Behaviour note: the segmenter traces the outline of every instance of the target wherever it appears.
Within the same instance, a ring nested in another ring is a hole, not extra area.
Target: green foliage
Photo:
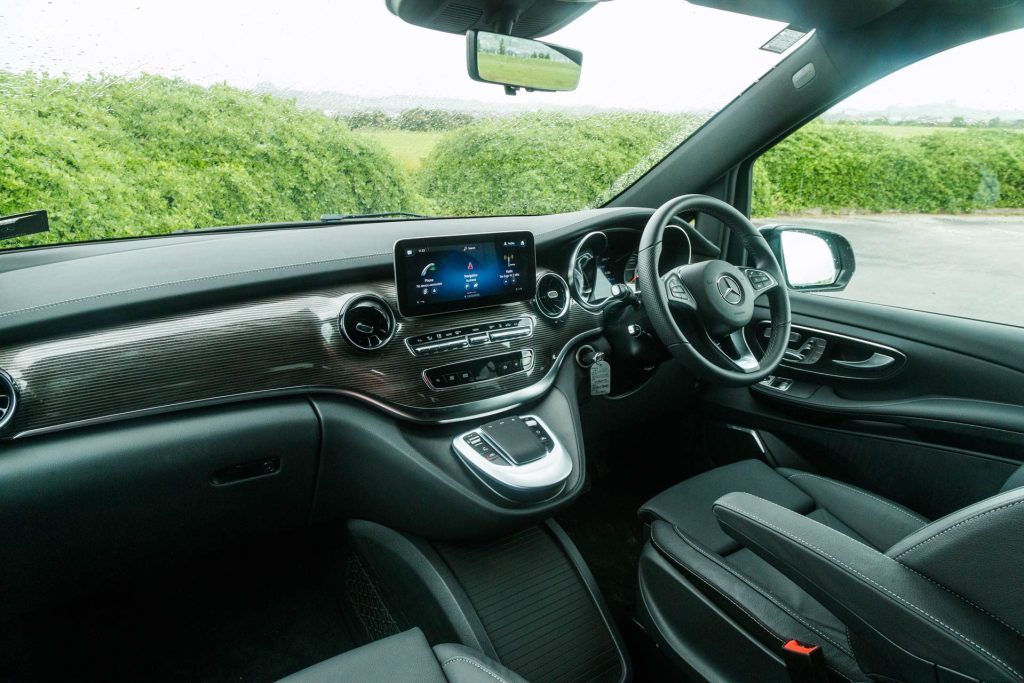
[[[754,215],[763,215],[819,209],[827,212],[844,210],[918,212],[958,212],[989,208],[1024,207],[1024,135],[1006,130],[972,129],[937,131],[922,136],[896,137],[855,127],[813,123],[778,144],[755,163]]]
[[[624,187],[624,183],[646,171],[672,147],[701,123],[701,118],[647,113],[601,114],[580,117],[551,113],[535,113],[483,120],[444,136],[427,158],[419,175],[422,194],[435,202],[442,213],[451,215],[494,214],[499,215],[548,213],[574,210],[598,205]]]
[[[130,80],[92,79],[82,82],[24,74],[0,74],[0,209],[0,215],[44,208],[50,212],[51,232],[4,242],[3,247],[170,232],[178,229],[242,223],[316,218],[323,213],[422,209],[404,173],[379,145],[351,132],[346,125],[318,113],[298,111],[294,103],[225,86],[206,88],[152,75]]]
[[[382,111],[374,110],[366,111],[357,112],[342,118],[352,130],[363,128],[372,129],[390,129],[396,127],[394,118]]]
[[[416,132],[425,132],[448,131],[470,124],[473,120],[473,116],[467,113],[417,107],[402,111],[398,116],[393,117],[382,111],[372,110],[353,113],[343,118],[351,129],[389,130],[400,130]]]
[[[323,213],[403,210],[450,215],[531,214],[567,211],[600,205],[636,180],[701,124],[703,117],[646,113],[576,115],[537,113],[473,120],[466,114],[411,108],[395,118],[369,111],[344,121],[297,108],[293,102],[223,86],[204,88],[165,78],[71,80],[0,73],[0,215],[47,208],[51,217],[51,233],[4,242],[3,247],[149,234],[216,225],[315,218]],[[770,150],[755,164],[754,214],[765,215],[809,210],[846,211],[952,212],[1024,207],[1024,133],[982,126],[931,128],[924,135],[895,126],[834,125],[818,122],[805,127]]]
[[[397,118],[396,127],[401,130],[420,132],[433,131],[448,131],[468,125],[473,121],[473,117],[469,114],[461,112],[454,112],[436,109],[412,108],[403,111]]]

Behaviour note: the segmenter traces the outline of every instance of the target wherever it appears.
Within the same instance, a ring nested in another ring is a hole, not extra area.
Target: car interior
[[[958,45],[1024,27],[1024,4],[1018,0],[692,0],[699,5],[815,29],[791,53],[648,171],[599,208],[539,215],[420,218],[365,217],[331,223],[257,225],[4,251],[0,256],[0,672],[1,680],[578,681],[1024,681],[1024,328],[819,295],[856,279],[857,255],[845,237],[827,230],[796,230],[823,245],[827,280],[794,284],[784,245],[792,228],[751,223],[753,160],[836,102],[905,66]],[[393,21],[469,37],[470,53],[492,33],[535,41],[602,7],[597,0],[385,0]],[[472,77],[496,83],[472,57]],[[1020,298],[1012,283],[996,297]],[[553,46],[579,65],[579,53]],[[512,95],[529,84],[504,82]]]

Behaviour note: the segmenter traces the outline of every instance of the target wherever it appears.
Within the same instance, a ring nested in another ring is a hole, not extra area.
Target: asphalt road
[[[791,217],[755,220],[758,225],[783,224],[828,230],[844,235],[851,242],[857,261],[857,269],[850,284],[844,292],[828,295],[851,299],[1010,324],[1024,326],[1024,215],[977,215],[963,216],[898,214],[898,215]]]

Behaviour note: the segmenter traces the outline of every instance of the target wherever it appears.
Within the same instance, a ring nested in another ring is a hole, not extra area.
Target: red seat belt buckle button
[[[791,679],[795,683],[828,683],[828,678],[824,655],[820,646],[802,643],[794,639],[787,642],[783,645],[783,658]]]

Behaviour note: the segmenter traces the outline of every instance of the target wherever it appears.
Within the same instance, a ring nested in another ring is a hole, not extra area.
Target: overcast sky
[[[576,93],[534,93],[508,99],[500,87],[472,82],[466,75],[464,37],[412,27],[387,12],[384,0],[301,0],[266,2],[254,0],[2,0],[0,7],[0,70],[66,73],[75,78],[101,73],[130,76],[145,72],[179,77],[202,85],[224,81],[247,89],[266,82],[282,87],[376,97],[403,95],[461,98],[518,105],[540,103],[676,110],[719,109],[778,61],[779,56],[757,49],[782,28],[782,24],[694,6],[680,0],[616,0],[604,3],[549,39],[585,52],[582,82]],[[1024,32],[1015,32],[939,56],[854,96],[843,107],[869,109],[949,101],[976,108],[1024,111],[1024,69],[1006,68],[1010,64],[1024,64]]]

